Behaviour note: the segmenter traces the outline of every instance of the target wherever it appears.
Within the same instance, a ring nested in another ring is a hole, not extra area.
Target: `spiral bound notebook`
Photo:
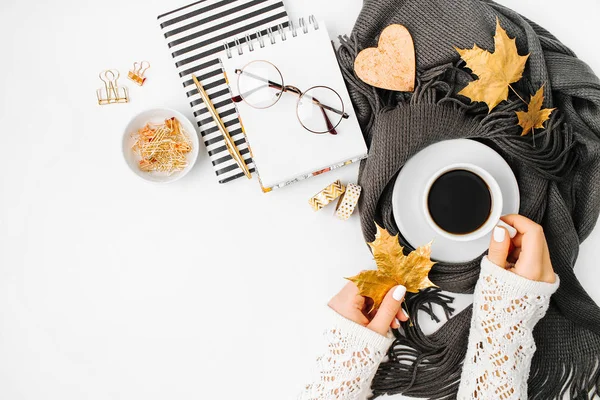
[[[290,21],[288,26],[269,31],[267,35],[253,35],[256,38],[226,49],[220,56],[233,98],[239,95],[237,80],[241,75],[236,74],[236,69],[242,69],[252,61],[266,61],[278,69],[285,85],[292,85],[302,91],[306,91],[316,86],[326,86],[338,93],[337,102],[350,117],[341,120],[334,135],[327,133],[315,134],[306,129],[300,122],[303,118],[298,97],[290,93],[282,93],[270,108],[258,109],[247,103],[248,99],[236,103],[242,125],[262,187],[265,192],[366,158],[367,149],[324,22],[315,20],[311,15],[307,24],[302,17],[296,25]],[[323,117],[325,111],[314,106],[315,101],[307,101],[309,117],[325,125]],[[249,91],[257,94],[256,88]]]
[[[191,77],[194,73],[202,83],[249,167],[253,172],[253,165],[240,124],[225,81],[217,54],[224,50],[224,43],[231,47],[245,42],[248,34],[255,38],[257,33],[267,35],[267,29],[274,30],[286,28],[288,24],[288,16],[281,1],[267,0],[202,0],[158,16],[159,23],[173,58],[185,91],[188,98],[219,182],[223,183],[245,176],[226,150],[223,138],[199,96]]]

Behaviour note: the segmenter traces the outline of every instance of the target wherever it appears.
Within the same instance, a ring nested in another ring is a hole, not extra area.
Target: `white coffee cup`
[[[497,182],[489,172],[473,164],[467,163],[457,163],[442,168],[432,175],[426,184],[423,196],[422,206],[427,222],[434,231],[441,236],[451,240],[465,242],[479,239],[490,233],[495,226],[499,224],[502,215],[503,203],[503,199],[501,190]],[[466,234],[455,234],[445,231],[436,224],[430,214],[428,204],[428,199],[430,190],[435,181],[444,174],[455,170],[465,170],[473,173],[481,178],[485,183],[489,189],[491,200],[491,208],[490,213],[486,221],[478,228],[474,231]]]

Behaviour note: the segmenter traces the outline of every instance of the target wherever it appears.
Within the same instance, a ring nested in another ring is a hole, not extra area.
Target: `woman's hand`
[[[509,270],[525,278],[536,281],[555,283],[555,275],[552,266],[548,247],[542,227],[529,219],[517,214],[502,217],[503,221],[517,230],[517,234],[512,240],[506,229],[500,226],[495,227],[493,232],[488,255],[488,259],[493,263]]]
[[[406,291],[406,287],[399,285],[389,290],[379,308],[370,314],[368,312],[372,304],[371,300],[360,295],[357,287],[354,283],[348,282],[341,291],[330,300],[328,306],[342,316],[356,323],[366,327],[384,336],[388,333],[389,327],[398,328],[399,324],[397,320],[404,321],[408,320],[408,316],[404,312],[401,307]]]

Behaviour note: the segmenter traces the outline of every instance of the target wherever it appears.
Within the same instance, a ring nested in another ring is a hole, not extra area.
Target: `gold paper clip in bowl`
[[[147,69],[150,68],[150,63],[147,61],[143,61],[141,62],[134,62],[134,66],[132,70],[130,70],[128,74],[128,78],[140,86],[144,84],[146,78],[144,75]]]
[[[118,86],[118,80],[121,74],[116,70],[104,70],[99,75],[100,79],[104,82],[104,87],[97,89],[97,97],[99,105],[103,105],[121,103],[129,103],[129,98],[127,88]]]

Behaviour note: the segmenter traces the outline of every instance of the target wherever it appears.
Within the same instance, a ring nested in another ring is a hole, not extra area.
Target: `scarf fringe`
[[[346,84],[352,87],[350,93],[354,104],[367,103],[370,111],[366,113],[368,117],[358,115],[362,127],[364,132],[370,132],[373,124],[375,115],[381,108],[381,102],[376,88],[364,83],[361,79],[357,77],[354,71],[354,61],[359,52],[358,42],[355,36],[349,37],[345,35],[338,37],[340,44],[336,54],[340,68]],[[370,136],[367,140],[367,144],[370,145]]]
[[[573,170],[577,161],[573,149],[577,144],[572,126],[565,122],[564,116],[559,110],[555,110],[546,124],[546,128],[521,136],[522,129],[518,124],[516,112],[526,108],[526,104],[511,92],[508,100],[500,104],[489,113],[486,103],[471,103],[469,99],[457,93],[475,78],[463,68],[465,63],[461,60],[455,64],[449,63],[423,71],[418,71],[416,79],[416,87],[413,93],[392,92],[374,88],[358,78],[354,71],[354,60],[360,51],[358,39],[354,34],[350,37],[339,36],[340,46],[336,54],[343,75],[353,97],[353,102],[368,103],[370,111],[359,118],[368,144],[370,145],[371,130],[376,114],[394,107],[400,107],[405,104],[443,104],[459,109],[479,121],[483,129],[483,134],[473,139],[489,139],[509,158],[519,159],[538,175],[546,180],[561,181]]]
[[[578,358],[572,357],[557,363],[533,363],[528,382],[530,386],[536,388],[535,393],[530,392],[528,395],[531,400],[535,400],[562,399],[566,398],[578,400],[600,399],[600,354],[593,357],[582,357]]]
[[[441,322],[433,307],[434,305],[444,313],[447,320],[446,325],[459,325],[471,319],[471,306],[451,318],[456,310],[452,307],[453,297],[436,288],[429,288],[406,298],[409,315],[414,317],[402,325],[402,330],[394,331],[396,339],[388,352],[388,360],[381,364],[372,383],[372,400],[382,395],[400,394],[411,397],[424,397],[437,400],[446,400],[455,399],[459,387],[463,361],[466,354],[468,339],[467,335],[460,335],[457,339],[451,336],[453,329],[441,329],[428,336],[423,333],[415,316],[421,311],[426,313],[436,322]],[[574,349],[565,349],[558,362],[543,362],[537,352],[532,363],[528,383],[530,388],[535,388],[535,393],[531,392],[527,395],[533,400],[568,399],[581,400],[600,399],[600,353],[592,357]]]
[[[420,311],[429,315],[432,320],[439,323],[440,321],[434,310],[434,306],[441,308],[447,319],[446,324],[454,324],[470,320],[470,310],[466,310],[451,318],[455,311],[452,306],[453,298],[437,288],[430,288],[419,292],[418,294],[407,297],[406,301],[411,319],[402,325],[402,332],[398,330],[394,332],[396,339],[388,352],[388,360],[381,364],[372,383],[373,398],[386,394],[391,395],[400,393],[406,396],[425,397],[432,399],[454,399],[460,383],[462,365],[466,352],[467,338],[463,335],[458,337],[456,343],[448,343],[449,336],[440,330],[429,336],[424,334],[419,325],[419,321],[416,317]]]
[[[506,157],[521,160],[533,171],[546,180],[561,181],[573,170],[577,161],[573,148],[577,145],[572,127],[564,121],[564,115],[557,111],[553,112],[544,129],[532,132],[525,136],[521,136],[522,130],[518,123],[516,112],[527,106],[512,92],[510,98],[498,106],[491,112],[486,115],[487,106],[479,103],[468,103],[469,99],[456,93],[473,77],[459,67],[464,62],[460,61],[457,65],[448,64],[423,72],[417,82],[417,87],[410,100],[411,104],[431,103],[442,104],[448,104],[464,111],[466,115],[472,115],[480,124],[483,129],[482,135],[472,139],[488,139],[495,144]]]

